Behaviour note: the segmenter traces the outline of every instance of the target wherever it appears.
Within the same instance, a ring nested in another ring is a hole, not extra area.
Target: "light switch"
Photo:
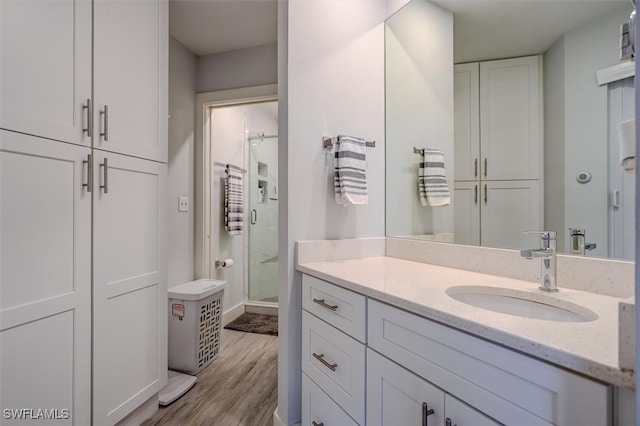
[[[189,197],[187,196],[179,196],[179,202],[178,211],[181,212],[188,212],[189,210]]]

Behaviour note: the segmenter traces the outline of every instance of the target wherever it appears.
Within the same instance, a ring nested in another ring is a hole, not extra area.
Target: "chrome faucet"
[[[542,247],[538,249],[529,249],[521,250],[521,256],[527,259],[541,258],[541,281],[540,290],[550,292],[554,292],[558,291],[556,279],[557,274],[556,251],[556,231],[551,231],[531,232],[524,232],[527,234],[540,234]]]

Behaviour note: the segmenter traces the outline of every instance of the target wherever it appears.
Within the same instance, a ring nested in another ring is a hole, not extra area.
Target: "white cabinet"
[[[94,150],[94,182],[93,303],[93,363],[94,367],[93,388],[93,419],[95,425],[114,424],[159,391],[166,382],[167,354],[166,350],[167,326],[166,268],[164,260],[164,218],[166,165],[136,158]]]
[[[536,426],[611,425],[613,421],[611,387],[435,322],[303,274],[303,308],[312,289],[322,289],[323,296],[332,303],[336,300],[363,298],[367,334],[364,343],[359,342],[327,322],[304,310],[302,314],[302,367],[303,379],[302,408],[303,424],[339,424],[398,425],[429,424],[451,426],[496,426],[501,424]],[[347,308],[341,312],[352,318],[351,310]]]
[[[539,181],[535,180],[531,181],[455,181],[453,201],[454,205],[455,243],[479,245],[502,248],[519,249],[534,247],[538,244],[538,237],[524,234],[525,231],[542,229],[542,204]]]
[[[0,372],[0,408],[67,408],[73,424],[113,425],[158,392],[166,381],[167,358],[166,271],[164,258],[166,167],[167,151],[167,95],[168,1],[68,0],[44,1],[2,0],[0,4]],[[98,113],[108,104],[110,115]]]
[[[540,56],[525,57],[484,62],[480,62],[480,118],[481,166],[483,178],[491,180],[539,179],[542,174],[541,164],[542,138],[541,112],[542,104],[542,61]]]
[[[163,162],[167,162],[168,26],[168,0],[131,1],[109,0],[74,0],[40,1],[7,0],[0,3],[0,128],[67,142],[88,145],[110,151]]]
[[[373,300],[368,301],[368,340],[370,348],[470,406],[474,417],[479,410],[485,416],[499,423],[510,425],[565,425],[612,425],[611,387],[564,370],[421,317]],[[447,411],[445,415],[455,422],[458,414]],[[468,415],[462,408],[458,407],[460,417]],[[367,362],[371,360],[369,350]],[[397,373],[385,373],[392,376]]]
[[[483,181],[481,207],[481,228],[480,232],[482,244],[486,246],[502,248],[521,249],[539,246],[539,236],[524,234],[524,231],[537,231],[542,229],[542,204],[539,181]]]
[[[91,97],[91,23],[92,3],[86,0],[35,1],[4,0],[0,2],[0,128],[78,144],[90,145],[91,139],[83,129],[87,127],[87,110],[82,108]]]
[[[87,425],[91,422],[91,196],[86,187],[89,149],[69,144],[55,143],[31,136],[0,130],[0,409],[40,408],[58,409],[60,417],[65,417],[64,409],[71,418],[63,424]]]
[[[167,118],[168,110],[166,93],[168,89],[168,36],[167,29],[168,11],[167,0],[138,1],[94,0],[94,130],[94,147],[106,150],[159,161],[167,161]]]
[[[542,166],[542,130],[541,109],[542,105],[541,60],[539,56],[456,65],[454,82],[455,104],[454,134],[455,144],[454,225],[456,242],[506,248],[524,248],[529,246],[529,238],[521,234],[525,231],[543,229]]]

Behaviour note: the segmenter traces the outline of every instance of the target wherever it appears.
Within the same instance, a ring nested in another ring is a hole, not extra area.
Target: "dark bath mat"
[[[278,317],[276,316],[260,314],[246,312],[223,328],[227,329],[262,334],[277,336],[278,334]]]

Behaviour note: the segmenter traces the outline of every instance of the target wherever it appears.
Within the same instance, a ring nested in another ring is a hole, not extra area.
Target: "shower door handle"
[[[250,221],[252,225],[255,225],[257,222],[257,213],[256,209],[252,209],[251,213],[251,217]]]

